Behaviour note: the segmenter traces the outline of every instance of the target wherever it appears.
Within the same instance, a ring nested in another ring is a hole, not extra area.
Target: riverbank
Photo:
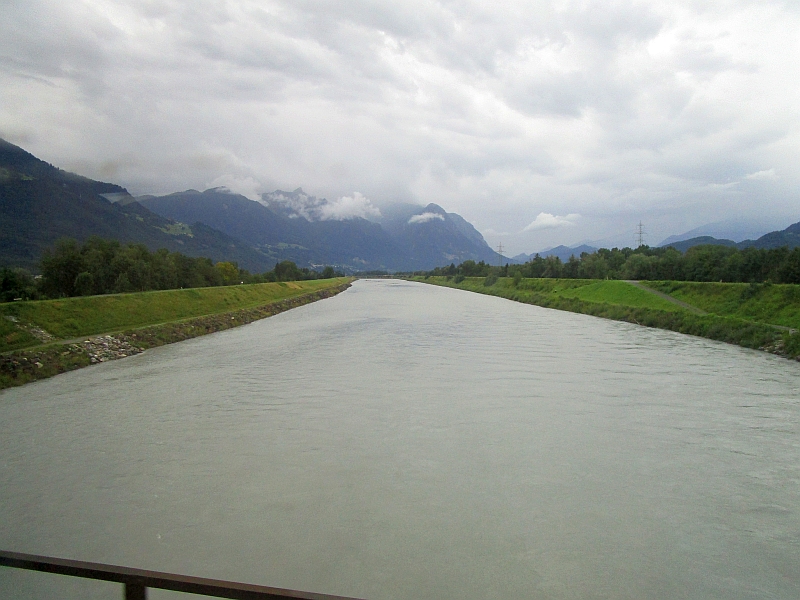
[[[411,280],[507,298],[515,301],[664,329],[761,350],[800,361],[800,339],[795,322],[793,309],[777,303],[763,303],[762,310],[756,310],[753,304],[754,290],[747,284],[714,284],[692,283],[688,288],[681,282],[640,282],[639,286],[623,281],[556,279],[522,279],[515,284],[511,278],[464,278],[457,282],[455,278],[439,277],[416,277]],[[788,298],[791,306],[800,286],[776,286],[768,293]],[[760,319],[744,318],[732,307],[737,296],[742,303],[749,303],[746,314],[757,314]],[[671,296],[668,291],[674,289],[684,291],[675,302],[649,291],[649,287]],[[702,308],[687,301],[699,297],[705,298]],[[715,290],[702,290],[703,286],[714,286]],[[692,295],[685,291],[691,287]]]
[[[150,348],[185,340],[253,322],[305,304],[333,296],[350,287],[352,278],[339,278],[331,280],[274,283],[238,286],[103,296],[31,303],[16,303],[0,307],[0,318],[7,330],[13,325],[8,343],[25,343],[26,347],[0,353],[0,389],[16,386],[79,368],[140,353]],[[94,331],[96,335],[84,334],[81,339],[59,340],[53,331],[70,334],[76,331]],[[99,331],[106,323],[123,323],[123,325]],[[211,314],[202,314],[210,308],[223,308]],[[86,315],[85,321],[76,321],[75,314]],[[165,315],[177,315],[174,319],[165,321]],[[43,322],[49,324],[49,330],[41,326]]]

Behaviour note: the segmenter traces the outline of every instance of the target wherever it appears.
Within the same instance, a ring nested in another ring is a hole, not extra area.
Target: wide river
[[[360,280],[343,294],[240,328],[157,349],[0,393],[0,549],[19,551],[371,599],[800,599],[800,364],[721,343],[449,289],[398,281]],[[121,586],[0,567],[0,599],[121,598]],[[151,598],[184,598],[178,594],[151,592]]]

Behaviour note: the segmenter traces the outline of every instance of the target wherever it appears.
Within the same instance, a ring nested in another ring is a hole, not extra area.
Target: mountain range
[[[457,214],[447,212],[437,205],[394,204],[381,212],[373,208],[371,214],[373,221],[357,215],[346,218],[325,218],[325,209],[332,205],[326,200],[307,195],[299,188],[291,192],[279,191],[263,194],[257,202],[219,187],[201,192],[190,190],[158,197],[150,196],[136,199],[142,206],[159,215],[184,223],[201,222],[248,243],[274,261],[291,260],[302,266],[332,265],[350,272],[366,270],[423,270],[451,262],[460,263],[466,259],[496,261],[497,255],[474,227]]]
[[[183,191],[162,196],[132,196],[120,185],[93,180],[62,170],[39,159],[19,147],[0,139],[0,266],[20,266],[35,270],[42,253],[61,237],[71,237],[82,241],[93,235],[129,243],[142,243],[152,250],[164,248],[191,256],[206,256],[215,261],[232,261],[253,272],[265,272],[282,260],[291,260],[299,266],[317,268],[328,264],[348,273],[373,270],[400,271],[425,270],[470,259],[496,264],[500,256],[488,246],[481,234],[465,219],[432,203],[426,206],[399,203],[377,209],[359,194],[333,202],[306,194],[303,190],[267,192],[254,200],[222,188]],[[738,242],[704,235],[684,239],[693,232],[669,238],[662,243],[683,251],[700,244],[763,248],[800,246],[800,222],[785,229]],[[560,246],[537,253],[542,257],[557,256],[563,261],[597,249],[588,245],[574,247]],[[505,261],[523,263],[534,257],[523,253]]]
[[[524,263],[534,258],[537,254],[542,258],[546,258],[550,256],[556,256],[563,262],[568,261],[570,257],[574,255],[577,259],[583,252],[591,253],[597,250],[597,248],[584,244],[578,246],[572,247],[561,245],[535,253],[529,254],[521,253],[511,258],[512,262]]]
[[[755,240],[746,239],[738,243],[729,239],[720,239],[709,236],[700,236],[685,240],[668,243],[665,239],[661,246],[670,246],[682,252],[686,252],[690,247],[701,245],[717,245],[733,247],[740,249],[750,248],[769,249],[785,246],[791,249],[800,246],[800,222],[791,225],[784,230],[771,232],[761,236]]]
[[[656,246],[665,247],[680,242],[701,237],[709,237],[730,240],[737,243],[750,239],[756,239],[776,229],[774,221],[751,219],[746,220],[738,219],[730,219],[722,221],[705,224],[678,235],[670,235]]]
[[[708,235],[692,236],[693,233],[708,230],[722,230],[721,224],[713,224],[701,227],[681,235],[670,236],[657,247],[672,247],[681,252],[686,252],[689,248],[700,245],[716,245],[732,247],[743,249],[752,247],[759,249],[770,249],[785,246],[791,249],[800,245],[800,221],[780,231],[773,231],[760,236],[756,239],[743,239],[739,241],[723,238],[718,238]],[[511,259],[512,262],[523,263],[531,259],[537,254],[543,258],[550,256],[558,256],[564,263],[573,255],[579,258],[582,252],[592,253],[599,248],[585,244],[573,247],[563,245],[531,254],[518,254]],[[728,227],[727,231],[741,231],[758,230],[757,226],[736,223],[737,228]]]
[[[92,235],[116,239],[124,243],[142,243],[152,250],[163,248],[193,256],[206,256],[215,261],[232,261],[255,273],[271,269],[280,260],[291,260],[302,267],[334,266],[347,272],[370,270],[421,270],[469,259],[494,263],[499,258],[473,226],[457,214],[447,212],[438,205],[395,204],[380,211],[356,194],[350,204],[334,203],[308,195],[299,189],[292,192],[276,191],[252,200],[219,187],[202,191],[190,190],[162,196],[133,197],[122,186],[96,181],[58,169],[14,145],[0,139],[0,265],[35,268],[43,251],[61,237],[72,237],[82,241]]]

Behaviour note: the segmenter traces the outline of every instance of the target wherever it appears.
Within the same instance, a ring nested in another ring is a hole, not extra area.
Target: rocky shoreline
[[[181,341],[250,323],[315,301],[334,296],[351,286],[349,282],[340,285],[257,307],[177,321],[111,334],[89,337],[83,341],[70,343],[54,343],[32,349],[13,351],[0,356],[0,389],[16,386],[94,364],[127,357],[140,353],[150,348]]]

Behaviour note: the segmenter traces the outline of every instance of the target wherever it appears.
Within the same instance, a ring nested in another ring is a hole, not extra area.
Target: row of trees
[[[195,258],[163,249],[151,252],[142,244],[121,245],[118,241],[92,237],[82,244],[73,239],[60,239],[53,248],[45,251],[40,262],[41,277],[35,278],[22,269],[0,269],[0,300],[52,298],[128,292],[228,285],[277,281],[292,281],[334,277],[343,275],[329,266],[321,272],[299,267],[291,261],[278,262],[273,270],[260,274],[252,274],[231,262],[213,262],[207,258]]]
[[[746,282],[800,283],[800,246],[791,250],[786,246],[774,249],[749,248],[742,250],[733,247],[704,245],[692,247],[684,254],[672,248],[653,248],[642,246],[636,249],[600,249],[592,253],[583,253],[578,257],[572,256],[566,263],[553,256],[543,258],[537,255],[525,264],[494,267],[484,262],[465,261],[458,266],[439,267],[426,274],[447,276],[484,277],[492,275],[533,278],[617,279]]]

